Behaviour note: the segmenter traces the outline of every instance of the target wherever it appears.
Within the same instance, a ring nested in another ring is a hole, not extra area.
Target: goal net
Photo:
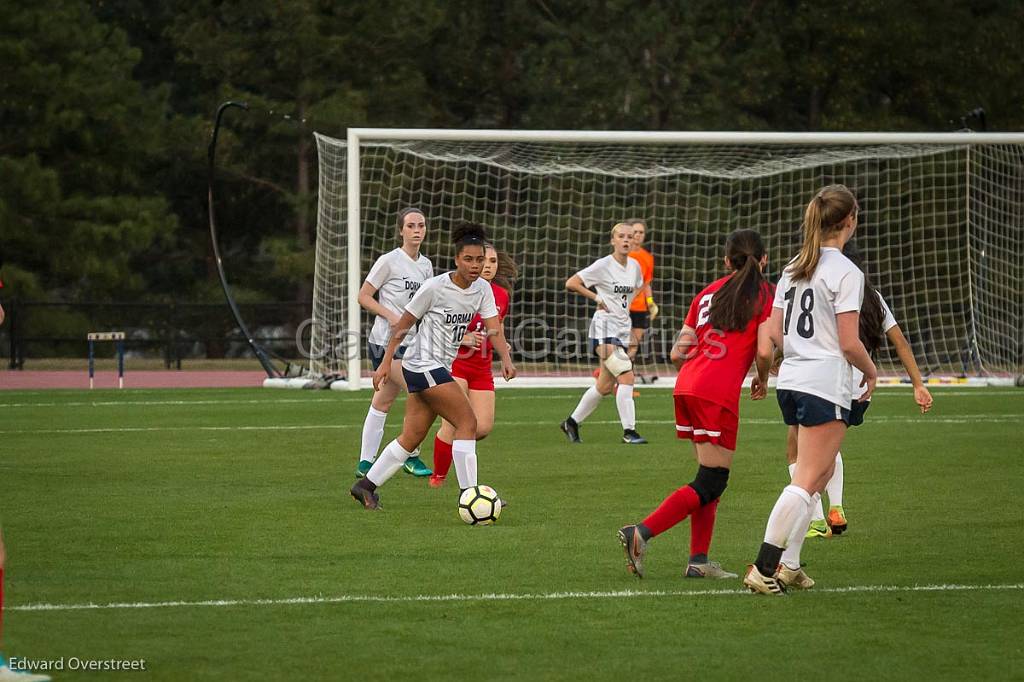
[[[506,328],[521,375],[584,376],[593,368],[586,337],[593,304],[564,290],[565,279],[607,253],[611,225],[630,217],[647,221],[647,248],[655,258],[654,296],[661,309],[640,350],[639,374],[673,376],[667,357],[693,295],[723,273],[724,240],[736,228],[753,228],[762,233],[769,251],[769,278],[774,282],[801,242],[800,224],[807,201],[823,185],[840,182],[855,190],[862,208],[856,241],[866,259],[869,276],[891,306],[924,373],[977,376],[1020,374],[1024,357],[1024,134],[864,134],[532,133],[525,131],[411,131],[355,130],[345,141],[318,134],[319,168],[318,226],[311,347],[312,370],[318,374],[366,373],[365,335],[372,320],[357,308],[356,292],[375,257],[397,246],[395,227],[399,210],[412,205],[424,210],[429,232],[422,249],[440,273],[452,267],[449,229],[461,219],[485,224],[499,249],[511,255],[520,267]],[[891,346],[880,350],[880,370],[903,373]]]

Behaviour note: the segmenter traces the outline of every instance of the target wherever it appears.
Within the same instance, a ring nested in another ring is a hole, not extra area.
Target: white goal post
[[[857,193],[863,211],[856,240],[865,256],[870,278],[891,305],[924,372],[974,376],[1018,376],[1024,367],[1024,133],[776,133],[353,129],[343,140],[316,134],[319,156],[318,224],[310,347],[312,373],[319,376],[347,375],[349,389],[357,390],[368,367],[364,349],[369,320],[356,301],[361,282],[374,258],[395,247],[396,214],[405,206],[421,207],[427,218],[428,236],[422,248],[439,273],[451,268],[450,228],[461,219],[484,223],[498,246],[518,261],[520,272],[506,329],[522,374],[552,377],[586,376],[592,368],[585,337],[591,311],[586,301],[563,291],[564,280],[608,251],[608,232],[614,223],[629,218],[645,219],[655,266],[654,294],[662,311],[641,349],[640,374],[668,374],[667,353],[694,294],[722,273],[724,237],[736,228],[760,230],[769,250],[769,274],[773,282],[799,245],[804,205],[820,186],[841,181]],[[901,372],[892,348],[883,348],[879,360],[885,371]]]

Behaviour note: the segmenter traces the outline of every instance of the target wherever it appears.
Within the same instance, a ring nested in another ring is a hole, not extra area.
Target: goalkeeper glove
[[[651,321],[654,321],[657,317],[659,313],[659,307],[654,301],[653,297],[647,297],[646,301]]]

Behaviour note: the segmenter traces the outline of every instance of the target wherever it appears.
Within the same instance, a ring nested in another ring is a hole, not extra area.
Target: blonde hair
[[[621,228],[626,229],[631,235],[632,231],[632,224],[627,222],[618,222],[612,227],[610,235],[611,238],[614,238],[616,231]]]
[[[799,254],[786,268],[793,280],[808,280],[813,276],[820,258],[820,247],[823,240],[839,230],[843,221],[857,209],[856,199],[853,194],[845,185],[835,184],[822,188],[808,204],[804,214],[803,227],[804,239]]]

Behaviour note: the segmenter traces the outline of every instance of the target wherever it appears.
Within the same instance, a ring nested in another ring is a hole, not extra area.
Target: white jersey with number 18
[[[490,283],[480,277],[463,290],[451,280],[451,273],[446,273],[427,280],[404,309],[420,321],[415,339],[409,346],[403,358],[403,368],[417,372],[424,372],[442,367],[450,370],[469,324],[478,312],[483,321],[498,315],[493,292]]]
[[[787,268],[777,286],[773,307],[783,309],[784,359],[779,372],[777,388],[813,394],[848,410],[851,401],[851,366],[840,348],[836,315],[846,312],[859,311],[863,300],[863,273],[836,248],[822,246],[817,267],[809,280],[792,281]]]

